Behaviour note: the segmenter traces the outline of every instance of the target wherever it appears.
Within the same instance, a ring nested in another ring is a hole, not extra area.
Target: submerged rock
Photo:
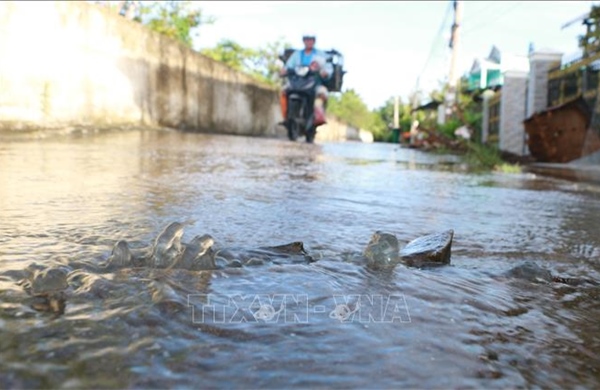
[[[276,246],[261,247],[253,253],[261,254],[261,253],[267,257],[262,260],[271,260],[274,264],[295,263],[309,263],[315,261],[313,257],[309,255],[307,251],[305,250],[303,242],[299,241]]]
[[[34,273],[31,282],[31,291],[33,295],[46,295],[62,291],[68,288],[67,276],[68,272],[64,269],[51,267]]]
[[[29,283],[26,289],[33,297],[30,302],[30,306],[34,309],[40,311],[52,312],[59,315],[64,313],[66,306],[66,297],[64,292],[69,286],[67,280],[68,271],[60,267],[52,267],[43,269],[39,269],[39,265],[35,265],[27,270],[30,271],[29,278]]]
[[[420,237],[408,243],[400,252],[401,261],[408,266],[421,268],[428,267],[446,265],[450,264],[451,258],[451,248],[454,231],[451,229],[440,233],[436,233]]]
[[[544,268],[540,267],[537,263],[531,261],[527,261],[523,263],[514,267],[506,272],[505,276],[520,279],[527,280],[533,282],[544,282],[549,283],[554,281],[554,278],[550,271]]]
[[[216,259],[220,266],[229,267],[256,266],[268,263],[277,264],[309,263],[316,261],[305,251],[303,242],[292,242],[292,243],[275,246],[260,247],[256,249],[230,248],[219,249],[216,253]]]
[[[259,250],[263,250],[272,252],[280,254],[293,255],[308,255],[304,247],[303,242],[297,241],[292,243],[275,246],[260,247]]]
[[[596,286],[600,284],[597,281],[585,278],[573,278],[554,275],[547,269],[537,264],[536,262],[528,260],[512,268],[503,274],[504,277],[507,277],[519,279],[537,283],[558,283],[573,286],[577,286],[585,284]]]
[[[367,266],[374,269],[379,269],[393,267],[399,262],[399,244],[396,236],[392,234],[376,231],[373,235],[364,252],[364,255],[367,259]]]

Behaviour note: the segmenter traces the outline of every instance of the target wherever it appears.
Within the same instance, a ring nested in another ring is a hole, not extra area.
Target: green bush
[[[462,123],[457,119],[451,119],[446,121],[446,123],[437,126],[439,132],[447,137],[452,139],[456,138],[454,134],[455,130],[462,126]]]

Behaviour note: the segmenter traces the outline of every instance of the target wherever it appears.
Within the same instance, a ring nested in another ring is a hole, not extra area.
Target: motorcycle
[[[305,136],[308,143],[313,143],[316,133],[316,127],[314,124],[314,105],[315,95],[318,73],[310,70],[310,67],[298,67],[295,69],[289,69],[286,75],[289,81],[289,87],[287,91],[287,113],[284,121],[284,125],[287,130],[288,138],[292,141],[296,141],[299,136]]]

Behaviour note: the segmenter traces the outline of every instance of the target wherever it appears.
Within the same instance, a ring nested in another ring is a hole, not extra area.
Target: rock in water
[[[35,310],[52,312],[59,315],[64,313],[66,305],[66,300],[64,292],[69,286],[67,280],[67,270],[60,268],[49,268],[42,270],[35,270],[30,279],[31,283],[31,293],[34,298],[31,304]]]
[[[420,237],[408,243],[400,252],[401,261],[407,265],[420,268],[444,265],[450,264],[451,256],[451,248],[454,231],[451,229],[441,233],[436,233]]]
[[[34,273],[31,283],[32,293],[34,295],[39,295],[50,294],[64,290],[68,288],[67,275],[67,270],[60,268],[48,268],[41,271],[38,271]]]
[[[306,255],[308,254],[304,248],[303,242],[294,242],[287,244],[275,246],[263,247],[258,249],[263,249],[271,251],[282,254],[295,255]]]
[[[550,271],[541,267],[533,261],[527,261],[522,264],[516,266],[507,272],[506,275],[510,277],[527,280],[533,282],[553,282],[554,278]]]
[[[197,236],[189,243],[184,245],[184,251],[182,257],[175,266],[175,268],[180,268],[190,270],[207,270],[216,269],[215,258],[215,254],[212,248],[214,240],[210,235],[206,234],[202,236]]]
[[[228,267],[238,267],[245,266],[262,265],[266,263],[270,263],[280,265],[287,264],[310,263],[315,261],[306,251],[302,242],[293,242],[288,244],[273,246],[258,247],[257,249],[231,248],[224,248],[217,251],[215,256],[219,266]]]
[[[373,235],[364,252],[364,254],[367,259],[367,266],[374,269],[381,269],[395,266],[399,260],[399,244],[396,236],[392,234],[376,231]]]
[[[257,250],[249,251],[249,254],[255,254],[259,257],[251,257],[247,262],[247,266],[251,263],[256,265],[264,263],[267,258],[262,258],[261,251],[275,264],[294,263],[304,263],[308,262],[310,263],[316,261],[308,253],[305,249],[303,242],[297,241],[292,243],[274,246],[260,247]]]
[[[153,251],[150,263],[153,268],[166,268],[174,264],[182,253],[181,237],[183,236],[183,225],[177,222],[174,222],[169,225],[160,233],[155,242]]]

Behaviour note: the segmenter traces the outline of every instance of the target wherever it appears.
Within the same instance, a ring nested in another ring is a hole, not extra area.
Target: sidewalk
[[[569,180],[600,184],[600,151],[570,162],[568,163],[532,163],[523,167],[525,171],[559,178]]]

